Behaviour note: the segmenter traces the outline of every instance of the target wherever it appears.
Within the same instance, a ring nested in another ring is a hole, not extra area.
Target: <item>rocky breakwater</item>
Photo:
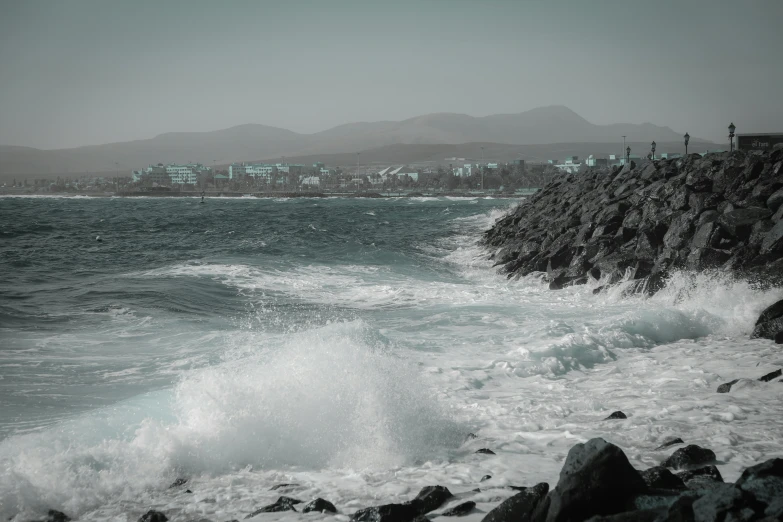
[[[484,234],[483,243],[492,250],[491,257],[511,278],[538,272],[545,273],[551,289],[586,283],[592,278],[605,285],[632,279],[631,290],[653,293],[663,286],[672,270],[724,269],[767,285],[783,284],[783,147],[778,146],[769,153],[740,151],[702,156],[695,154],[671,160],[645,161],[619,168],[589,170],[581,173],[556,175],[536,194],[500,219]],[[757,328],[759,336],[775,338],[776,323],[765,328]]]

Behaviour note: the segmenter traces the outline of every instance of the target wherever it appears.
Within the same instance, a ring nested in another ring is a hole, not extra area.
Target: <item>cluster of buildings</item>
[[[139,182],[147,180],[154,184],[161,185],[196,185],[209,174],[211,174],[212,170],[199,163],[183,164],[184,165],[174,164],[164,165],[160,163],[156,165],[151,165],[144,169],[132,172],[132,178],[133,182]]]

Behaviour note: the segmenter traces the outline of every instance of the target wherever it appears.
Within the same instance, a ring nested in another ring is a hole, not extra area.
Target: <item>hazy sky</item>
[[[213,130],[244,123],[261,123],[309,133],[352,121],[398,120],[433,112],[459,112],[476,116],[517,112],[551,104],[564,104],[594,123],[650,122],[721,142],[732,119],[740,132],[783,131],[783,31],[783,0],[463,1],[459,0],[375,1],[280,1],[0,0],[0,144],[55,148],[146,138],[168,131]]]

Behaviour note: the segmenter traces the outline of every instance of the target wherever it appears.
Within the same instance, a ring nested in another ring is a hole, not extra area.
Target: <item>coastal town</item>
[[[425,162],[405,164],[328,165],[323,162],[308,164],[280,162],[270,163],[235,163],[209,166],[199,163],[158,163],[123,174],[117,172],[33,177],[0,184],[0,192],[8,194],[106,193],[121,194],[168,193],[172,195],[191,192],[226,193],[263,193],[267,192],[304,193],[397,193],[427,191],[431,192],[470,193],[478,192],[512,194],[538,188],[552,176],[562,173],[576,173],[594,167],[622,166],[629,162],[639,162],[642,157],[629,151],[624,155],[606,155],[570,156],[560,159],[538,160],[515,159],[507,162],[478,160],[466,157],[449,157],[437,162]],[[681,153],[660,153],[654,159],[668,159],[680,157]]]

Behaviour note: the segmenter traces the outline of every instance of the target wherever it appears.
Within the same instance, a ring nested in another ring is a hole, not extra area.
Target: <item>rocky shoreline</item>
[[[552,290],[597,280],[599,285],[594,292],[622,281],[632,281],[628,291],[652,294],[664,286],[667,277],[674,270],[725,270],[763,286],[783,286],[783,147],[777,146],[770,152],[734,152],[701,156],[697,154],[670,160],[633,162],[622,168],[598,169],[555,177],[539,192],[502,218],[484,235],[483,243],[491,252],[490,258],[511,278],[543,272]],[[783,303],[777,303],[762,314],[753,335],[783,342]]]
[[[541,483],[528,487],[514,487],[517,493],[502,502],[483,516],[482,522],[560,522],[588,520],[592,522],[672,521],[715,522],[742,521],[770,522],[783,520],[783,458],[769,459],[746,469],[735,483],[725,483],[716,465],[716,455],[711,449],[687,444],[680,438],[670,439],[651,451],[667,450],[672,453],[658,465],[642,471],[634,469],[625,454],[619,447],[601,438],[595,438],[571,447],[562,467],[557,485],[551,491],[548,483]],[[360,509],[349,515],[351,522],[427,522],[437,517],[460,517],[474,513],[476,503],[462,494],[454,495],[446,486],[425,486],[416,497],[406,502],[380,505]],[[280,496],[276,502],[259,508],[243,517],[250,519],[266,513],[290,512],[329,514],[341,514],[330,501],[318,497],[308,502],[288,496]],[[166,522],[170,518],[163,512],[150,510],[139,518],[137,522]],[[67,522],[71,519],[62,512],[50,510],[43,522]],[[186,487],[187,479],[178,479],[170,488]],[[292,488],[297,484],[278,484],[273,490]],[[441,507],[448,508],[437,514],[431,513]]]

